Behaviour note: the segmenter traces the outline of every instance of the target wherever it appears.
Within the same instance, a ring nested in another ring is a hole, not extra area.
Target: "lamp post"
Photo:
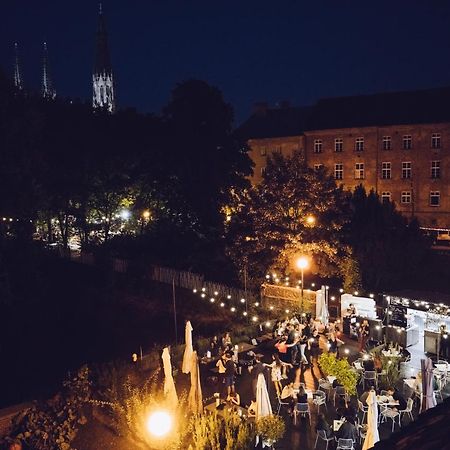
[[[304,306],[304,299],[303,295],[304,287],[304,269],[308,267],[308,259],[305,257],[299,257],[296,262],[297,267],[300,269],[301,273],[301,311],[303,314]]]

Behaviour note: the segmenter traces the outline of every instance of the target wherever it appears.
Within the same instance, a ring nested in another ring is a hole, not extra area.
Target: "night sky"
[[[103,2],[107,22],[119,107],[133,106],[144,112],[157,112],[167,102],[171,90],[177,82],[193,77],[205,80],[221,89],[225,97],[235,108],[238,121],[245,119],[255,101],[267,101],[272,104],[285,99],[296,105],[308,104],[321,97],[443,86],[450,85],[450,2],[443,0],[333,1],[199,0],[108,0]],[[0,64],[10,75],[13,62],[13,41],[19,41],[24,80],[27,87],[39,87],[41,48],[44,39],[48,42],[52,75],[58,95],[90,99],[95,32],[97,24],[98,2],[90,0],[55,1],[35,0],[2,0],[0,4]]]

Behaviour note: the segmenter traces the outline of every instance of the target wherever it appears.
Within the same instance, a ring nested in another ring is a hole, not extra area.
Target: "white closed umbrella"
[[[172,370],[171,359],[169,351],[169,347],[164,347],[162,355],[163,367],[165,379],[164,380],[164,393],[168,402],[171,407],[175,409],[178,405],[178,398],[173,378],[172,374]]]
[[[367,398],[366,402],[368,406],[367,421],[367,431],[362,450],[367,450],[374,447],[375,443],[379,441],[378,422],[378,407],[376,399],[375,391],[371,390]]]
[[[190,371],[192,363],[193,346],[192,343],[192,333],[193,329],[190,321],[187,321],[185,329],[185,347],[182,365],[182,373],[188,374]]]
[[[434,392],[433,381],[434,383],[433,365],[431,358],[421,359],[422,385],[422,394],[423,396],[421,412],[425,411],[435,406],[436,406],[436,400],[434,394]]]
[[[200,379],[200,374],[197,353],[198,352],[194,351],[191,356],[191,366],[190,370],[191,378],[191,386],[188,399],[188,406],[190,411],[195,414],[200,414],[203,410],[203,404],[202,391]]]
[[[267,416],[272,414],[272,409],[268,392],[266,383],[265,378],[263,374],[259,374],[257,379],[256,396],[256,420],[261,417]]]

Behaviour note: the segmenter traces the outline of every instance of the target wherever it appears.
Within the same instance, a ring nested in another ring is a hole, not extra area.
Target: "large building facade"
[[[322,167],[347,189],[352,190],[361,183],[367,190],[373,189],[384,200],[392,200],[400,212],[409,217],[416,217],[422,226],[444,228],[450,228],[450,87],[432,90],[374,95],[321,100],[315,106],[304,108],[259,108],[240,129],[248,139],[251,157],[255,165],[252,183],[259,183],[262,179],[268,156],[275,152],[290,156],[295,151],[302,152],[309,167],[318,169]]]

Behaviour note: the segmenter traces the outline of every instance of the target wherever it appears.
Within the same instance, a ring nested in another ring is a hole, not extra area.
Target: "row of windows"
[[[430,144],[432,149],[437,149],[441,148],[441,137],[440,133],[432,133],[431,138]],[[403,135],[402,140],[402,148],[406,150],[412,149],[413,143],[411,135]],[[382,150],[392,150],[392,140],[391,136],[382,136]],[[364,137],[356,137],[354,143],[354,151],[360,152],[364,150]],[[344,145],[343,138],[335,138],[334,143],[334,152],[342,152],[344,149]],[[323,149],[323,143],[322,139],[314,139],[314,153],[322,153]]]
[[[392,179],[392,162],[381,162],[381,179]],[[431,179],[439,179],[441,176],[441,161],[431,161],[430,173]],[[412,179],[412,162],[407,161],[402,163],[401,174],[402,179]],[[355,179],[365,179],[365,167],[364,163],[355,163],[354,174]],[[338,180],[342,180],[344,175],[343,167],[343,163],[338,163],[334,165],[334,177]],[[315,171],[323,168],[323,164],[314,165]]]
[[[440,206],[440,191],[429,191],[429,205],[432,206],[436,206],[436,207]],[[411,204],[412,202],[412,191],[402,191],[400,197],[400,203],[404,205]],[[383,191],[381,194],[381,200],[384,202],[392,201],[392,197],[391,192],[387,191]]]

